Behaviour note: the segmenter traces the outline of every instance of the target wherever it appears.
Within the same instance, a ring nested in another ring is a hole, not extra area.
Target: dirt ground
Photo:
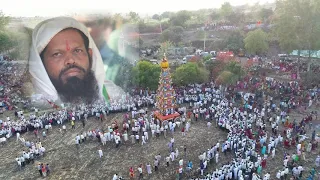
[[[110,143],[102,147],[97,140],[89,140],[84,143],[77,150],[74,140],[75,136],[83,131],[102,127],[106,129],[106,125],[113,121],[122,119],[122,114],[111,114],[108,119],[101,123],[100,121],[92,118],[88,120],[84,129],[80,122],[76,122],[76,129],[72,130],[70,124],[67,125],[68,130],[65,134],[61,133],[56,126],[49,132],[47,138],[41,140],[43,145],[46,149],[45,156],[37,159],[35,164],[29,164],[21,171],[18,170],[15,158],[25,148],[13,138],[9,139],[8,143],[1,147],[0,156],[0,179],[45,179],[40,177],[39,173],[36,168],[37,162],[46,163],[50,164],[52,172],[46,179],[112,179],[113,174],[118,173],[126,179],[128,179],[129,169],[132,165],[136,170],[139,164],[145,164],[149,162],[153,165],[155,155],[160,154],[163,158],[169,155],[168,143],[172,135],[169,132],[166,139],[162,136],[149,140],[146,145],[136,144],[131,144],[131,140],[123,144],[117,149],[114,143]],[[192,123],[190,131],[183,138],[179,127],[173,135],[175,139],[175,145],[179,150],[179,155],[178,159],[183,158],[183,146],[187,145],[187,155],[184,159],[185,164],[190,159],[194,165],[194,174],[199,166],[199,161],[198,156],[218,141],[225,140],[227,133],[214,126],[209,129],[204,120]],[[178,160],[166,168],[163,160],[159,168],[159,172],[153,172],[149,178],[146,174],[144,179],[165,180],[175,179],[175,173],[178,167]],[[270,172],[272,178],[275,177],[276,171],[282,167],[283,149],[279,147],[276,152],[276,159],[268,159],[267,168],[262,173]],[[314,166],[315,158],[318,152],[318,151],[306,155],[307,161],[301,161],[306,171],[305,175],[308,174],[309,169]],[[232,156],[230,153],[225,156],[221,155],[221,160],[218,165],[219,167],[223,164],[231,160]],[[36,139],[32,132],[21,135],[27,140],[35,142]],[[104,153],[102,161],[100,162],[97,151],[101,146]],[[302,114],[292,113],[290,117],[300,120]],[[209,165],[208,169],[213,170],[218,166],[216,165]],[[292,148],[286,151],[292,154],[296,149]],[[271,131],[269,126],[267,131]],[[188,179],[185,175],[184,179]]]

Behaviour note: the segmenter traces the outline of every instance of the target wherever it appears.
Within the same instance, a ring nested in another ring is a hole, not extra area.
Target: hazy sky
[[[267,2],[274,2],[275,0],[204,0],[153,0],[105,0],[1,0],[0,6],[0,10],[7,15],[14,16],[23,16],[27,17],[40,16],[53,16],[66,15],[76,13],[109,13],[107,12],[116,13],[127,13],[131,11],[137,12],[141,14],[146,14],[150,15],[166,11],[195,10],[205,8],[218,8],[225,2],[229,2],[233,5],[252,4],[259,2],[263,4]]]

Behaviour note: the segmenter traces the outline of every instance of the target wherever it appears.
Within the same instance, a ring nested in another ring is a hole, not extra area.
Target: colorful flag
[[[61,108],[59,106],[52,102],[47,99],[46,99],[49,104],[55,109]]]
[[[105,86],[104,84],[103,87],[103,92],[102,92],[106,102],[109,102],[110,100],[110,98]]]

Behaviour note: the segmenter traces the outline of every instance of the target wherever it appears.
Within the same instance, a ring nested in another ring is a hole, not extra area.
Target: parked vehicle
[[[194,57],[194,55],[188,55],[184,57],[183,60],[184,61],[188,62],[188,61]]]
[[[150,59],[152,60],[148,60],[153,64],[158,64],[158,60],[154,59]]]

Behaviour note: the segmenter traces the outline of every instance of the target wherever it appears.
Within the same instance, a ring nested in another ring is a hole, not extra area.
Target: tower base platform
[[[164,115],[160,114],[160,113],[159,111],[155,111],[154,113],[155,117],[162,121],[166,121],[173,120],[178,117],[180,117],[180,114],[177,112],[173,114],[168,115]]]

